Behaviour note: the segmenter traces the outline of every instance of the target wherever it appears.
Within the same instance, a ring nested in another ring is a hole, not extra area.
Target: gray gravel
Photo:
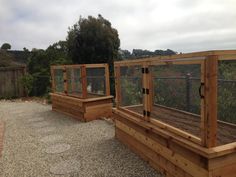
[[[86,123],[83,123],[64,115],[57,113],[51,111],[51,106],[33,102],[22,102],[0,101],[0,120],[4,120],[6,124],[5,128],[4,145],[2,156],[0,160],[0,177],[52,177],[56,176],[69,177],[162,177],[158,173],[125,146],[114,138],[114,125],[110,122],[102,120],[98,120]],[[51,151],[55,151],[55,146],[57,146],[56,151],[63,147],[66,151],[59,153],[47,154],[46,150]],[[59,146],[59,144],[64,144],[64,146]],[[65,147],[65,144],[70,145]]]
[[[62,143],[58,144],[52,145],[46,148],[45,151],[45,152],[50,154],[51,153],[52,154],[57,153],[61,153],[66,151],[70,149],[70,145],[65,143]]]

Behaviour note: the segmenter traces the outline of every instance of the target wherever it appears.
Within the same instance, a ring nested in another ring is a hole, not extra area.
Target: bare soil
[[[200,137],[200,117],[189,114],[183,113],[182,112],[169,109],[162,107],[157,106],[153,106],[153,109],[151,113],[151,117],[161,121],[175,127],[185,131],[194,135],[198,137]],[[234,124],[226,123],[222,122],[218,122],[217,143],[219,145],[221,145],[231,143],[236,141],[236,125]],[[129,107],[128,109],[132,111],[137,112],[141,114],[143,113],[143,107],[141,106],[137,106],[135,107]]]

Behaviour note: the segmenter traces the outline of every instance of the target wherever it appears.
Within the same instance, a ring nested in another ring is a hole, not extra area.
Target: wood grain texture
[[[204,125],[203,123],[204,129],[203,127],[204,132],[202,138],[203,146],[210,148],[211,147],[215,147],[217,143],[217,89],[218,81],[217,83],[218,63],[218,56],[214,55],[210,56],[208,56],[205,62],[204,92]]]
[[[155,168],[160,170],[168,177],[232,177],[236,177],[236,157],[235,126],[234,125],[217,120],[217,83],[218,61],[223,60],[236,60],[236,50],[216,50],[173,55],[169,56],[155,56],[155,57],[131,60],[118,61],[114,63],[116,79],[116,109],[113,109],[114,117],[116,124],[116,137],[122,142],[127,145]],[[199,90],[201,98],[201,111],[200,115],[193,115],[179,110],[169,109],[162,112],[164,107],[156,109],[156,105],[152,104],[153,94],[154,90],[150,72],[143,74],[142,80],[143,96],[143,102],[138,106],[120,107],[121,100],[118,98],[121,91],[119,80],[120,78],[120,67],[126,67],[138,65],[146,68],[154,66],[171,65],[185,65],[186,67],[194,64],[201,65],[201,84]],[[147,111],[151,111],[151,117],[143,116],[143,110]],[[146,95],[146,89],[149,89],[149,95]]]
[[[7,67],[3,68],[0,68],[0,98],[14,98],[27,96],[24,88],[22,84],[21,83],[21,78],[26,74],[25,69],[25,67]]]
[[[165,64],[165,62],[169,62],[172,61],[172,62],[176,61],[179,63],[183,64],[187,64],[192,63],[190,64],[195,64],[204,60],[206,56],[214,55],[218,55],[220,59],[224,60],[225,59],[236,59],[236,50],[213,50],[211,51],[195,52],[191,53],[181,54],[166,56],[159,56],[148,58],[147,58],[132,60],[118,61],[114,62],[114,65],[117,66],[121,66],[138,65],[142,64],[144,62],[149,62],[150,64],[161,63]]]
[[[51,93],[52,106],[52,110],[62,113],[63,113],[77,119],[85,122],[101,118],[102,117],[110,117],[112,114],[112,97],[111,96],[101,97],[98,99],[80,99],[64,95],[59,94]]]
[[[154,128],[148,128],[146,121],[132,121],[132,119],[128,119],[121,114],[117,114],[118,111],[114,112],[114,116],[116,124],[116,136],[121,142],[125,144],[131,149],[139,155],[153,167],[158,170],[162,169],[161,170],[163,174],[175,177],[185,176],[202,177],[204,176],[209,177],[230,177],[230,175],[234,177],[235,172],[236,152],[236,143],[229,144],[211,148],[202,148],[201,145],[197,145],[189,146],[190,144],[186,146],[187,141],[184,139],[185,143],[181,143],[177,137],[171,137],[162,134],[160,130],[155,131]],[[195,150],[196,146],[199,147]]]

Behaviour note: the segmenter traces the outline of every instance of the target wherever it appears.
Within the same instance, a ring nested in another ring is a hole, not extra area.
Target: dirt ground
[[[200,137],[200,117],[193,116],[184,114],[180,112],[178,112],[163,108],[164,107],[153,106],[153,109],[151,113],[151,117],[173,126],[180,129],[197,136]],[[234,125],[226,124],[222,122],[218,122],[217,143],[219,145],[227,144],[228,143],[235,142],[236,140],[236,125]],[[135,107],[131,107],[128,109],[141,114],[142,114],[143,110],[143,106],[139,106]]]

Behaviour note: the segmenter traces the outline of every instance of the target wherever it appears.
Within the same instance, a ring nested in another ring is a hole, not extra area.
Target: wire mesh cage
[[[200,136],[200,118],[201,98],[199,94],[199,88],[201,84],[201,65],[199,64],[179,65],[181,64],[167,64],[165,65],[159,65],[151,66],[152,81],[153,89],[153,107],[151,113],[151,117],[161,121],[169,124],[182,130],[184,130],[197,136]],[[192,113],[191,115],[184,115],[181,111]]]
[[[116,80],[117,105],[113,112],[115,118],[116,136],[121,142],[128,146],[132,147],[133,151],[145,159],[152,161],[157,168],[165,171],[166,176],[235,176],[236,168],[236,119],[235,115],[236,107],[236,50],[219,50],[215,51],[207,51],[182,54],[170,56],[160,56],[127,61],[127,60],[115,62]],[[120,107],[120,106],[134,110],[138,109],[137,103],[142,104],[142,108],[137,110],[143,110],[143,117],[128,111]],[[135,65],[142,65],[142,76],[138,77],[140,73],[131,68]],[[140,78],[140,84],[135,83],[136,77]],[[173,172],[172,165],[176,167]],[[162,159],[166,160],[162,164]]]
[[[66,68],[67,79],[68,85],[68,94],[76,94],[74,95],[82,96],[82,90],[81,73],[81,68],[79,67],[75,68]]]
[[[218,120],[236,124],[236,113],[235,115],[236,107],[236,60],[229,60],[227,61],[219,61],[218,64]]]
[[[198,90],[201,83],[200,75],[201,73],[201,65],[161,65],[159,66],[152,66],[151,70],[152,72],[154,95],[153,104],[155,105],[159,104],[165,106],[182,110],[197,114],[200,114],[200,98]]]
[[[142,67],[140,66],[124,66],[120,67],[120,84],[121,90],[120,88],[121,94],[121,99],[120,106],[124,107],[132,111],[142,114],[143,108],[143,98],[142,89],[143,85],[142,80]]]
[[[84,64],[82,65],[67,65],[53,66],[51,67],[52,81],[53,92],[60,93],[61,93],[65,95],[86,99],[87,98],[93,98],[105,96],[109,96],[110,94],[109,70],[109,68],[107,64]]]
[[[106,95],[106,81],[105,72],[105,68],[86,68],[87,87],[87,91],[88,97],[98,97]]]
[[[55,92],[64,92],[64,84],[63,73],[63,69],[55,69],[54,72],[54,80],[55,88]]]

